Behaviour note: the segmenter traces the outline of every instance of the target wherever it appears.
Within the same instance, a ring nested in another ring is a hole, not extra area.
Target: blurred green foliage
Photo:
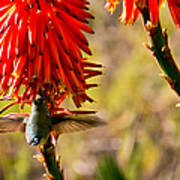
[[[97,166],[97,169],[95,175],[95,179],[98,180],[105,180],[109,179],[114,180],[126,180],[125,176],[124,176],[122,171],[119,168],[117,163],[112,156],[108,155],[106,156],[104,156],[102,160],[100,160]]]
[[[89,36],[90,44],[93,51],[92,61],[96,61],[103,64],[106,68],[103,68],[104,75],[91,81],[99,81],[100,87],[88,92],[96,101],[96,103],[90,104],[86,103],[82,109],[94,109],[98,110],[101,117],[108,121],[108,126],[76,134],[63,135],[59,140],[57,149],[62,155],[61,163],[64,168],[66,180],[92,180],[96,178],[102,180],[105,175],[107,180],[114,179],[109,177],[111,173],[119,179],[136,180],[169,180],[173,177],[176,180],[180,179],[180,165],[179,161],[180,137],[180,120],[179,109],[175,107],[178,102],[178,97],[170,88],[163,78],[159,76],[160,72],[151,53],[141,44],[148,41],[139,16],[139,18],[135,26],[127,26],[120,24],[118,20],[119,12],[111,16],[104,8],[105,1],[91,0],[91,9],[96,18],[90,24],[96,32],[94,36]],[[35,148],[29,148],[25,142],[23,134],[9,134],[0,136],[0,180],[30,180],[43,179],[42,175],[43,169],[40,163],[31,157],[37,153]],[[163,26],[168,28],[170,39],[170,43],[177,61],[180,61],[180,34],[173,24],[167,8],[161,10],[161,17]],[[102,159],[104,154],[113,154],[117,160],[117,164],[113,159]],[[17,107],[9,109],[9,112],[18,111]],[[67,101],[63,106],[72,107]]]

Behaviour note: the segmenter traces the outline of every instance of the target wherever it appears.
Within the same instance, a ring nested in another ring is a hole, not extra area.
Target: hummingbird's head
[[[33,107],[32,107],[34,111],[38,110],[37,111],[43,110],[47,111],[48,110],[47,103],[45,98],[39,95],[36,95],[38,96],[34,99],[33,103]]]
[[[39,144],[41,139],[42,138],[40,138],[37,136],[35,136],[35,137],[31,139],[31,140],[28,144],[32,146],[35,146]]]

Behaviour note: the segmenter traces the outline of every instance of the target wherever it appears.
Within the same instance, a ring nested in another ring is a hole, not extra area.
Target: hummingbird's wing
[[[67,133],[79,132],[78,131],[84,130],[95,127],[101,126],[106,124],[105,122],[101,120],[98,116],[93,116],[75,115],[67,115],[63,117],[53,117],[52,119],[53,127],[52,125],[52,130],[56,130],[54,131],[58,134]]]
[[[19,132],[24,132],[25,128],[25,125],[23,121],[24,121],[24,117],[0,117],[0,134],[5,133],[14,132],[21,131]]]

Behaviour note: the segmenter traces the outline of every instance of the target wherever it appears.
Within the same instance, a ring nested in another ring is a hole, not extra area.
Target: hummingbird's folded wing
[[[0,134],[5,133],[14,132],[21,131],[19,132],[24,132],[25,128],[25,125],[23,121],[24,121],[24,117],[0,117]]]
[[[73,115],[66,115],[68,116],[60,117],[53,117],[52,120],[53,124],[52,129],[53,131],[54,129],[57,134],[68,133],[78,132],[79,131],[84,130],[95,127],[101,126],[106,124],[105,122],[101,120],[98,116]]]

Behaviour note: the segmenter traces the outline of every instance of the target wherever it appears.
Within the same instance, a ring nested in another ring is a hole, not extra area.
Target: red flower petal
[[[179,29],[180,27],[180,1],[178,0],[168,0],[168,3],[171,14],[174,21],[174,22]]]
[[[157,0],[148,0],[148,3],[150,15],[151,22],[156,25],[158,24],[159,18],[159,4]]]
[[[133,23],[132,19],[134,18],[132,18],[133,16],[134,2],[131,0],[124,0],[123,3],[123,12],[120,19],[122,20],[120,21],[127,23],[128,24]]]

